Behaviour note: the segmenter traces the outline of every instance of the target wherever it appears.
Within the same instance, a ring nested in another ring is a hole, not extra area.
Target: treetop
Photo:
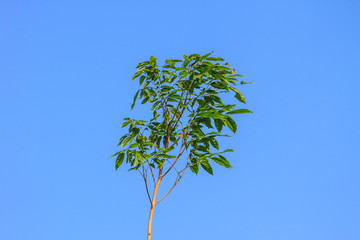
[[[118,146],[124,149],[111,156],[116,158],[115,168],[118,169],[124,161],[131,166],[129,170],[137,170],[143,175],[150,169],[154,180],[153,169],[165,169],[160,173],[162,179],[172,168],[177,171],[180,178],[187,167],[197,174],[200,166],[208,173],[213,174],[210,162],[214,162],[227,168],[231,168],[230,162],[222,155],[227,152],[233,152],[232,148],[221,151],[217,138],[230,136],[223,133],[225,127],[230,129],[234,134],[237,130],[237,125],[232,116],[236,114],[252,113],[249,109],[236,108],[236,104],[225,104],[222,98],[224,94],[233,93],[236,100],[239,104],[246,104],[245,98],[238,88],[239,86],[250,83],[237,80],[245,76],[236,73],[224,59],[217,57],[211,57],[212,52],[202,56],[198,54],[184,55],[184,59],[166,59],[164,65],[158,65],[156,57],[151,56],[149,60],[138,64],[136,73],[132,76],[132,80],[138,79],[139,88],[134,97],[131,109],[140,101],[151,106],[152,118],[145,120],[138,120],[124,117],[121,127],[128,127],[127,133],[121,137]],[[183,154],[187,156],[181,171],[176,170],[175,165]]]

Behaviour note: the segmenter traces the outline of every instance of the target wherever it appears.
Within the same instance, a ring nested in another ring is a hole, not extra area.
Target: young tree
[[[210,162],[212,161],[227,168],[232,167],[222,153],[231,152],[233,149],[219,150],[218,137],[230,137],[223,133],[223,126],[228,127],[234,134],[238,128],[231,115],[236,114],[252,113],[246,109],[235,109],[235,104],[225,104],[222,100],[223,95],[233,91],[237,100],[245,105],[245,100],[242,94],[235,86],[238,81],[236,77],[244,77],[235,73],[228,63],[219,64],[225,60],[217,57],[210,57],[211,53],[202,56],[198,54],[184,55],[184,60],[167,59],[162,67],[157,65],[156,58],[150,56],[150,60],[137,64],[137,71],[131,80],[139,78],[140,89],[136,93],[131,108],[132,110],[137,99],[142,99],[141,104],[150,103],[153,117],[149,121],[124,118],[121,128],[128,126],[128,133],[121,137],[118,146],[125,148],[112,156],[116,156],[115,168],[118,169],[124,161],[132,167],[128,170],[137,170],[144,180],[147,194],[150,204],[150,213],[148,223],[148,232],[147,239],[151,240],[151,227],[155,206],[169,194],[181,179],[188,168],[197,175],[200,166],[210,174],[214,174]],[[158,198],[157,194],[161,183],[170,172],[175,172],[176,178],[172,186],[165,195]],[[239,85],[248,83],[241,81]],[[151,190],[149,185],[154,186]]]

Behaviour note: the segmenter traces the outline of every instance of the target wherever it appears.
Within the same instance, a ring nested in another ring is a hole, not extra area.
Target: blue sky
[[[247,76],[247,80],[256,83],[242,88],[248,103],[246,107],[255,113],[237,117],[238,133],[234,138],[220,142],[236,151],[227,155],[234,168],[230,170],[214,166],[214,177],[203,172],[196,176],[188,173],[168,198],[159,204],[154,215],[153,240],[169,239],[316,240],[360,239],[360,178],[359,147],[360,122],[359,91],[360,59],[359,2],[354,0],[330,1],[117,1],[2,1],[0,5],[0,129],[1,159],[0,238],[9,240],[118,239],[145,239],[149,206],[143,183],[135,172],[127,172],[125,168],[115,171],[113,160],[106,159],[115,152],[118,139],[124,131],[120,126],[121,119],[128,116],[141,118],[144,114],[141,108],[130,111],[131,102],[138,85],[130,80],[138,62],[146,60],[152,55],[161,60],[180,57],[184,54],[198,53],[203,54],[213,51],[215,55],[226,59],[237,72]]]

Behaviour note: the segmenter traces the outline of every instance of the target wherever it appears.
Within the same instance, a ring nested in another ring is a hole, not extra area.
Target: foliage
[[[227,135],[221,134],[224,126],[229,128],[234,134],[238,128],[232,116],[234,114],[252,113],[246,109],[235,109],[235,104],[224,104],[220,96],[224,93],[235,92],[234,96],[240,103],[246,103],[242,93],[235,86],[238,81],[236,77],[243,77],[243,75],[235,74],[228,63],[220,64],[224,59],[216,57],[210,57],[211,53],[203,56],[196,54],[185,56],[183,60],[173,59],[167,59],[162,67],[157,65],[156,58],[152,57],[147,61],[137,64],[137,71],[131,80],[139,78],[140,89],[136,92],[131,109],[133,109],[137,100],[141,100],[141,104],[149,103],[154,117],[148,121],[125,118],[121,127],[128,127],[128,133],[121,137],[118,145],[125,149],[118,152],[112,156],[117,156],[115,165],[117,170],[124,161],[131,166],[130,170],[138,170],[145,167],[144,172],[149,168],[156,169],[164,167],[165,162],[172,161],[169,169],[164,175],[168,172],[183,154],[188,150],[186,168],[190,167],[191,171],[197,174],[200,166],[208,173],[214,174],[210,163],[212,161],[227,168],[231,168],[230,164],[222,154],[234,150],[219,151],[218,137]],[[242,80],[240,84],[248,84]],[[180,146],[180,150],[175,148]]]
[[[242,81],[238,84],[238,77],[245,77],[236,73],[222,58],[210,57],[211,53],[201,56],[199,54],[185,55],[183,60],[173,59],[167,59],[162,67],[157,64],[156,58],[150,57],[149,61],[142,62],[137,65],[137,71],[131,80],[138,79],[140,88],[135,94],[131,110],[139,100],[143,104],[150,104],[153,117],[149,120],[138,120],[124,117],[121,127],[128,127],[128,132],[120,138],[118,145],[123,149],[111,157],[116,157],[115,168],[118,169],[124,162],[130,166],[129,170],[137,170],[143,177],[151,206],[148,228],[148,240],[151,240],[151,231],[152,219],[155,205],[168,195],[184,175],[186,169],[190,168],[193,173],[198,174],[200,167],[208,173],[213,175],[212,162],[228,168],[232,167],[223,154],[234,150],[230,149],[220,151],[218,137],[230,137],[223,133],[225,128],[229,128],[234,134],[237,130],[237,125],[232,116],[236,114],[252,113],[247,109],[237,109],[235,104],[225,104],[222,98],[224,94],[233,93],[235,98],[242,104],[246,103],[243,95],[235,86],[249,83]],[[169,191],[157,201],[157,192],[161,181],[172,169],[177,173],[175,182]],[[148,171],[152,179],[154,187],[152,198],[149,189]],[[176,164],[180,164],[182,170],[178,170]],[[183,156],[186,161],[178,161]]]

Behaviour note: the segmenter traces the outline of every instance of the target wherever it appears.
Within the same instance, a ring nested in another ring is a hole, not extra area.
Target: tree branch
[[[174,167],[173,167],[175,171],[179,174],[179,171]],[[172,163],[167,159],[166,159],[169,164],[171,165]]]
[[[146,177],[145,179],[144,170],[144,166],[143,169],[143,173],[140,172],[140,170],[138,170],[139,172],[143,178],[145,183],[147,194],[151,205],[152,203],[152,202],[148,188],[147,181]]]
[[[154,183],[155,185],[156,183],[156,182],[154,174],[152,170],[152,168],[148,159],[146,157],[146,160],[150,168],[150,169]]]
[[[180,177],[176,180],[174,184],[171,188],[160,200],[156,201],[156,205],[158,203],[166,197],[173,189],[181,179],[185,172],[188,166],[188,164],[187,164],[182,173]]]
[[[180,149],[179,153],[177,157],[174,161],[172,165],[170,167],[162,176],[163,177],[172,169],[178,160],[185,150],[183,152],[182,149],[186,143],[187,137],[189,135],[186,135],[184,139],[183,143]]]

